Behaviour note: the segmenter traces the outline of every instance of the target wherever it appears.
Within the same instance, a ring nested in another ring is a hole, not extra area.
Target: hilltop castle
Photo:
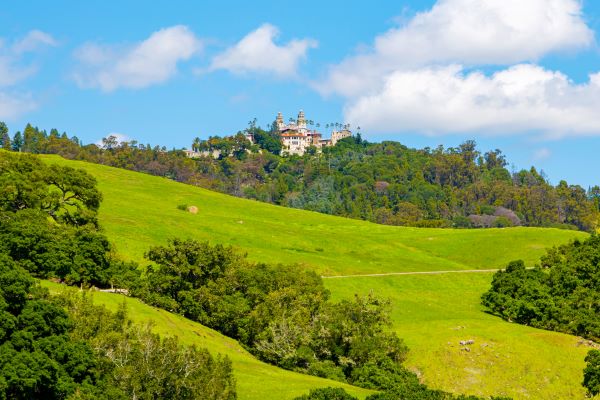
[[[345,138],[353,136],[351,131],[346,126],[342,126],[340,130],[332,130],[330,139],[323,139],[320,132],[308,128],[308,123],[304,113],[301,109],[296,120],[290,119],[290,123],[285,123],[281,112],[278,113],[275,122],[277,130],[281,138],[282,148],[282,155],[304,155],[310,147],[315,147],[317,152],[321,151],[323,147],[335,146],[338,141]],[[187,149],[183,150],[187,156],[191,158],[209,157],[218,158],[222,156],[220,148],[212,148],[209,143],[209,147],[201,151],[199,147],[193,147],[192,150]],[[252,133],[247,131],[244,136],[254,145],[255,141]],[[246,152],[251,152],[247,148]]]
[[[282,112],[278,113],[276,119],[276,126],[281,136],[283,148],[282,153],[292,155],[303,155],[310,146],[315,146],[318,152],[324,147],[333,146],[341,139],[352,136],[351,130],[343,129],[339,131],[333,129],[330,139],[322,139],[322,134],[315,130],[311,130],[307,128],[307,121],[304,112],[300,110],[296,121],[288,124],[284,123]]]

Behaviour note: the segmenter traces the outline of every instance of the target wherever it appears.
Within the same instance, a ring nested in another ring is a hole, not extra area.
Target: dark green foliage
[[[0,253],[5,254],[35,276],[45,278],[57,278],[69,284],[78,284],[103,286],[118,285],[128,285],[137,278],[136,266],[114,260],[110,254],[111,247],[106,237],[98,232],[96,213],[100,204],[101,196],[96,187],[95,179],[83,171],[54,165],[48,166],[32,155],[12,154],[3,151],[0,155]]]
[[[48,166],[35,157],[28,155],[19,155],[3,152],[0,156],[0,210],[15,212],[27,209],[43,211],[56,221],[79,226],[89,223],[96,223],[96,212],[100,206],[101,195],[97,189],[95,179],[84,171],[55,165]]]
[[[33,290],[33,281],[24,270],[4,255],[0,256],[0,398],[21,399],[63,399],[77,392],[86,393],[97,398],[104,398],[96,385],[99,381],[96,373],[97,361],[90,346],[85,342],[71,339],[68,334],[72,325],[66,312],[49,301],[40,290]]]
[[[502,317],[508,320],[540,328],[575,334],[595,340],[600,340],[600,237],[594,234],[584,241],[577,240],[569,244],[551,249],[541,259],[540,266],[533,269],[526,269],[522,261],[511,262],[505,271],[500,271],[494,275],[491,289],[482,296],[483,304]]]
[[[295,400],[357,400],[357,398],[348,394],[345,390],[341,388],[336,388],[328,387],[326,388],[322,388],[310,390],[309,394],[305,395],[295,398]]]
[[[80,146],[78,141],[53,133],[49,135],[29,125],[25,128],[26,138],[16,134],[12,142],[13,149],[36,153],[55,153],[71,159],[77,159],[149,173],[235,195],[272,203],[385,224],[427,227],[475,227],[540,226],[593,231],[598,225],[600,209],[597,193],[563,181],[553,187],[542,174],[533,168],[512,173],[507,170],[507,161],[499,149],[480,154],[474,141],[467,141],[457,147],[411,149],[396,142],[368,143],[357,136],[343,139],[333,147],[325,147],[321,154],[312,150],[301,157],[280,157],[281,143],[276,127],[268,131],[258,128],[255,121],[250,121],[248,128],[234,136],[220,137],[212,136],[205,140],[195,139],[191,148],[207,154],[197,159],[188,159],[182,151],[165,151],[164,147],[144,145],[133,142],[118,143],[115,138],[105,138],[101,149],[95,145]],[[252,145],[245,135],[251,135],[256,144]],[[505,216],[503,210],[511,211]]]
[[[132,324],[127,317],[127,310],[123,305],[117,313],[111,313],[103,307],[95,306],[89,296],[76,293],[62,295],[58,300],[66,307],[74,323],[71,334],[72,338],[89,342],[102,362],[100,369],[112,387],[117,388],[129,398],[135,397],[139,399],[191,399],[232,400],[236,398],[235,384],[230,359],[211,356],[207,350],[181,346],[176,338],[161,338],[151,332],[150,326],[143,327]]]
[[[12,146],[8,128],[4,122],[0,120],[0,146],[4,149],[9,151],[12,150]]]
[[[21,132],[16,132],[14,135],[12,142],[12,150],[15,151],[20,152],[22,149],[23,144],[23,140]]]
[[[49,298],[46,292],[35,286],[29,275],[6,255],[0,255],[0,399],[63,399],[70,398],[93,399],[195,399],[232,400],[236,398],[235,385],[230,362],[227,358],[213,358],[207,350],[180,346],[176,338],[162,339],[150,331],[149,327],[134,326],[127,318],[125,308],[114,314],[92,304],[88,297],[74,294],[57,299]]]
[[[352,382],[354,378],[353,372],[371,364],[377,365],[386,364],[396,372],[414,377],[401,366],[408,350],[401,340],[394,334],[389,332],[389,303],[373,296],[357,297],[352,301],[333,303],[327,301],[329,295],[319,276],[298,266],[272,266],[252,263],[231,247],[215,246],[190,240],[174,240],[166,247],[153,247],[146,256],[158,266],[148,268],[146,282],[132,292],[151,304],[173,310],[238,340],[261,359],[287,369],[297,370],[336,380]]]
[[[600,351],[596,350],[591,350],[585,358],[586,366],[583,372],[584,378],[583,382],[583,386],[587,389],[589,394],[593,396],[600,394]]]

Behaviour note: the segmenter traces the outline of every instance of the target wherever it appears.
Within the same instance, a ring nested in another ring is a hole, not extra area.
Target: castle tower
[[[281,131],[285,126],[285,122],[284,124],[282,113],[280,112],[278,112],[276,119],[276,123],[278,130],[280,130]]]
[[[304,110],[300,110],[298,115],[297,124],[298,129],[306,129],[306,122],[305,115],[303,111]]]

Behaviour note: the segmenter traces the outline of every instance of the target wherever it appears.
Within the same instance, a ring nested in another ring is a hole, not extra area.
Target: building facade
[[[301,109],[295,122],[293,120],[287,124],[285,123],[281,112],[278,113],[276,119],[276,125],[282,140],[282,153],[289,155],[303,155],[311,146],[315,147],[317,151],[321,151],[322,147],[333,146],[341,139],[352,136],[351,131],[346,129],[339,131],[333,130],[330,139],[323,139],[322,134],[315,130],[308,129],[304,112]]]

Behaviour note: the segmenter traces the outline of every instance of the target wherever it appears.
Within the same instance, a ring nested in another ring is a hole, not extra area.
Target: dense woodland
[[[206,152],[206,156],[196,159],[188,159],[183,152],[134,142],[118,143],[114,137],[105,138],[101,146],[81,144],[79,140],[53,129],[48,133],[27,124],[23,132],[10,133],[4,124],[0,124],[0,143],[4,149],[23,152],[60,154],[65,157],[144,172],[238,196],[281,205],[392,225],[471,228],[523,225],[528,226],[558,227],[591,231],[598,226],[600,219],[600,186],[585,188],[562,181],[555,186],[551,185],[542,172],[535,169],[509,171],[507,161],[499,149],[481,153],[473,141],[468,141],[455,148],[411,149],[397,142],[368,143],[358,136],[341,140],[336,146],[325,148],[319,154],[314,147],[303,156],[280,157],[281,145],[276,129],[262,130],[253,121],[245,131],[226,138],[212,137],[204,141],[197,138],[191,146],[196,150]],[[245,133],[253,134],[255,145],[246,140]]]
[[[93,177],[81,170],[44,164],[33,155],[0,152],[0,312],[0,398],[89,399],[93,398],[182,399],[236,399],[235,385],[229,360],[212,356],[204,349],[180,346],[176,339],[160,338],[147,327],[136,326],[128,320],[125,308],[114,314],[93,305],[90,299],[78,293],[54,297],[36,285],[33,276],[85,287],[118,285],[144,301],[200,322],[237,340],[260,359],[280,367],[382,391],[369,399],[476,399],[428,389],[402,365],[408,351],[402,340],[389,330],[390,301],[372,296],[332,303],[320,277],[297,266],[274,266],[252,263],[233,248],[175,239],[166,245],[149,249],[147,257],[153,264],[144,269],[119,261],[99,228],[96,215],[101,199]]]

